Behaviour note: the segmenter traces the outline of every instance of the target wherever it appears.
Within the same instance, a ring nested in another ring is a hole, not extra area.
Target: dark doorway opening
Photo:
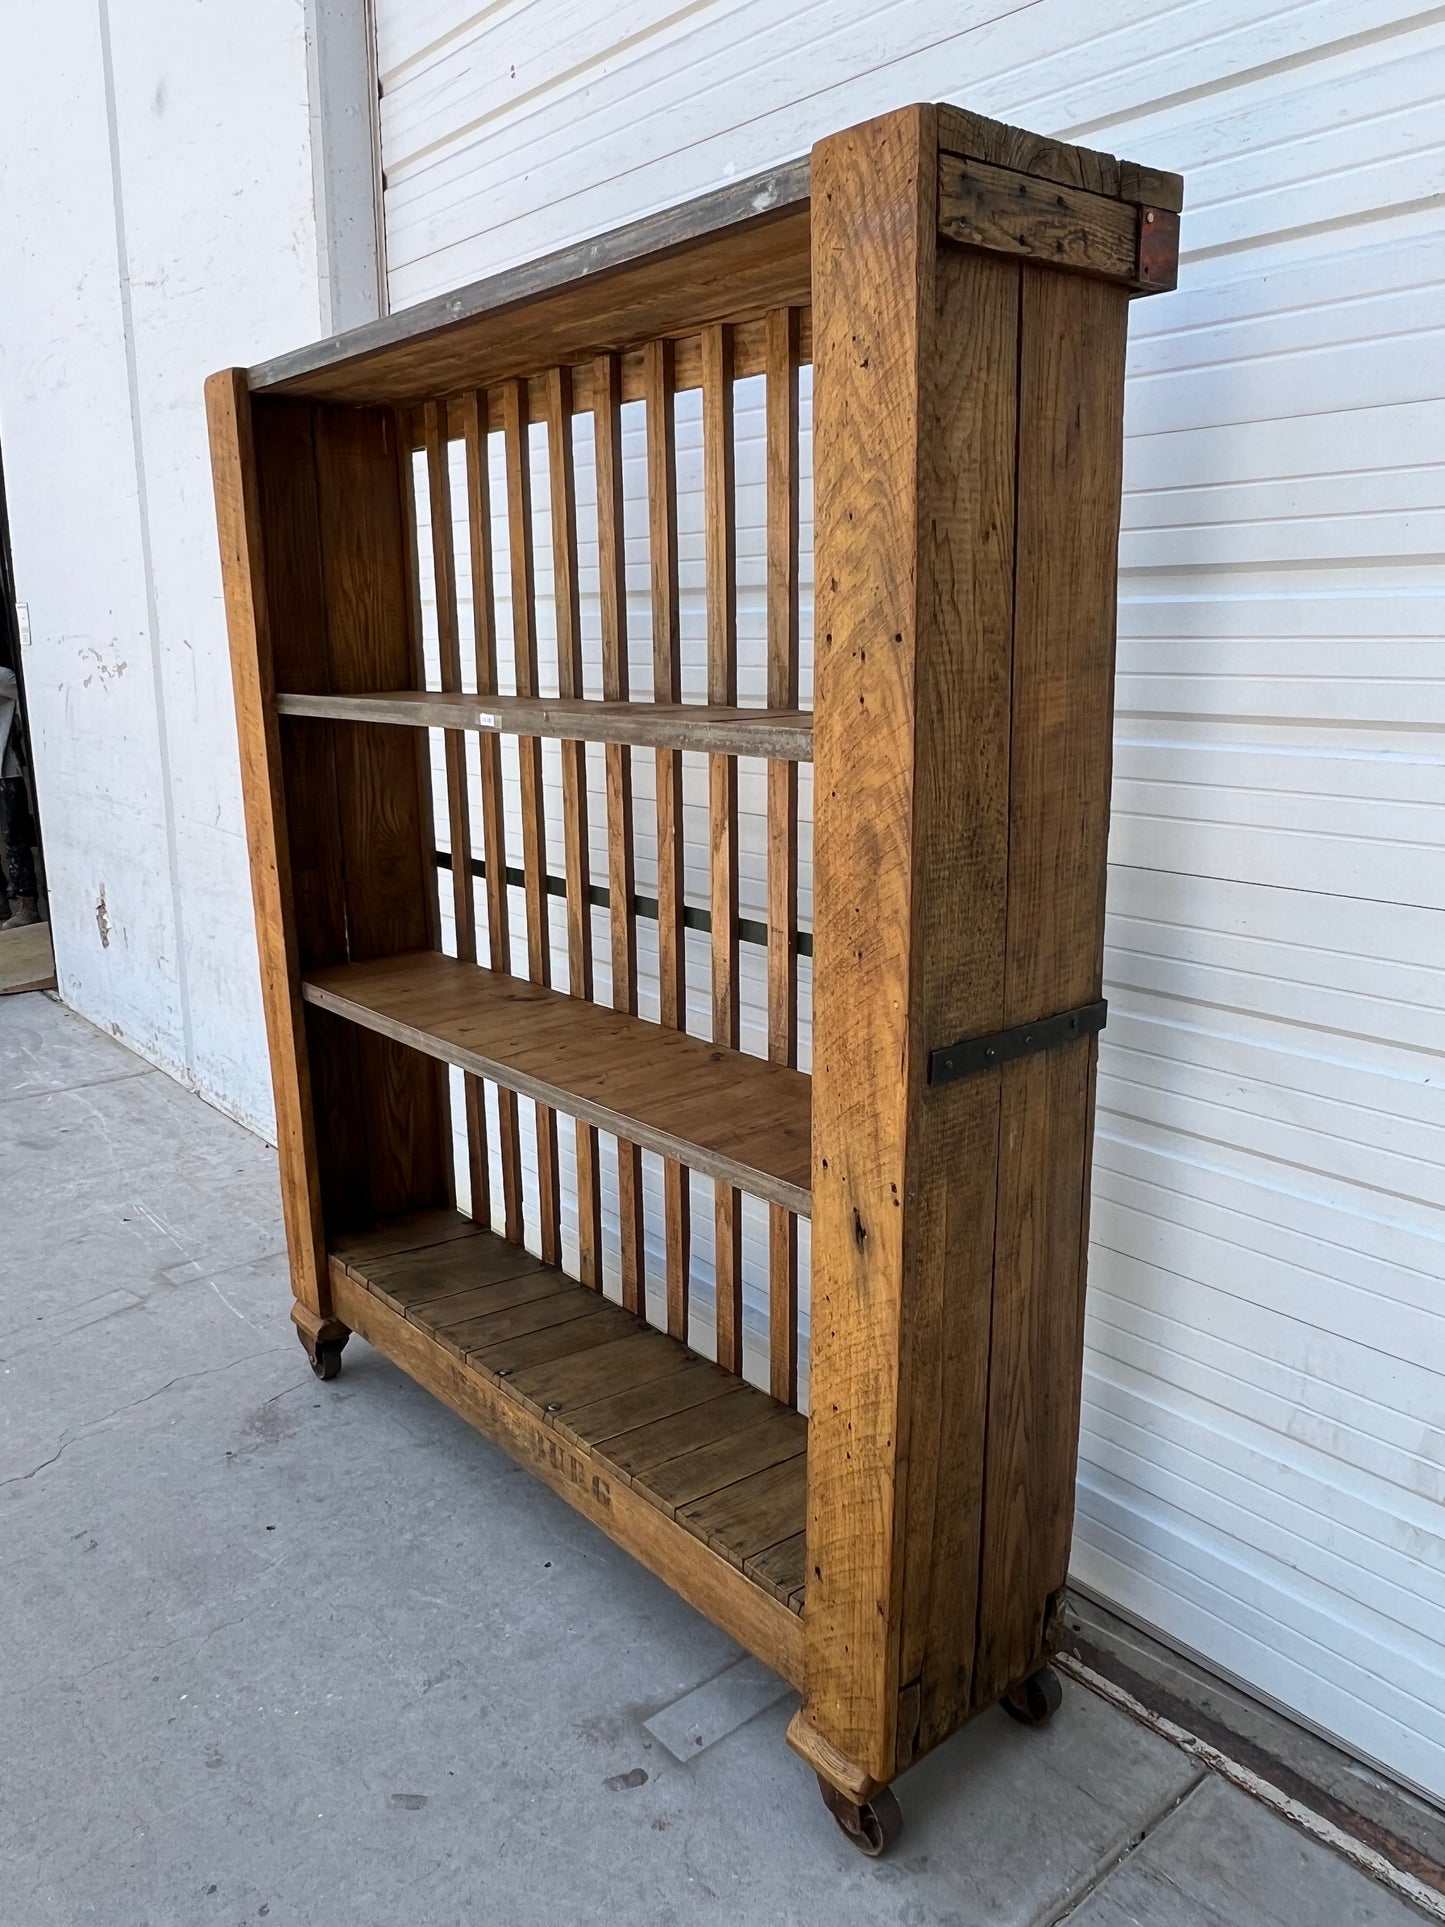
[[[0,993],[54,987],[54,976],[31,748],[25,702],[20,615],[12,555],[3,468],[0,461]]]

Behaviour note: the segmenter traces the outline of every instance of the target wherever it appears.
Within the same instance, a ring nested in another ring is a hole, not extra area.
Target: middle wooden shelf
[[[810,711],[761,709],[699,704],[408,691],[368,694],[278,693],[276,712],[286,717],[431,728],[455,729],[753,757],[782,762],[804,762],[812,759],[813,718]]]
[[[312,1005],[510,1089],[807,1218],[811,1215],[811,1080],[807,1074],[499,972],[428,950],[312,972],[304,979],[303,996]]]

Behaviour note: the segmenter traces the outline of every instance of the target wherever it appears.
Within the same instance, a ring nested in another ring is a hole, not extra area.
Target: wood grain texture
[[[278,712],[287,716],[376,723],[421,729],[478,730],[484,735],[513,734],[570,741],[755,756],[794,763],[812,759],[812,715],[807,711],[734,708],[712,704],[507,696],[459,697],[439,692],[399,690],[364,697],[283,691],[277,697]]]
[[[414,1050],[513,1088],[542,1105],[559,1107],[609,1131],[806,1215],[811,1205],[807,1188],[810,1082],[806,1075],[619,1012],[430,952],[421,952],[311,974],[303,987],[307,1002]]]
[[[593,364],[593,383],[603,695],[608,702],[625,703],[629,694],[620,367],[616,355],[604,355]],[[612,743],[605,746],[605,766],[613,1008],[637,1015],[637,967],[631,754],[627,745]],[[640,1146],[620,1137],[617,1143],[618,1201],[622,1304],[631,1312],[645,1311],[643,1181]]]
[[[879,1783],[967,1716],[974,1646],[998,1119],[996,1074],[930,1091],[926,1055],[935,1038],[993,1028],[1003,1007],[1013,546],[1012,537],[1019,268],[981,254],[936,250],[933,117],[896,115],[820,146],[815,308],[818,627],[815,866],[814,1231],[806,1717],[794,1738],[814,1735]],[[866,208],[870,247],[856,245]]]
[[[462,685],[461,655],[453,541],[453,513],[449,450],[443,413],[433,402],[424,409],[428,487],[438,631],[440,682],[444,693],[459,693]],[[456,955],[469,963],[477,960],[474,884],[470,864],[472,843],[465,745],[462,738],[450,732],[444,739],[445,776]],[[491,1208],[486,1116],[482,1083],[474,1077],[463,1077],[464,1124],[471,1215],[489,1224]]]
[[[553,547],[553,594],[556,624],[559,690],[563,698],[574,701],[582,696],[582,647],[577,552],[576,499],[570,371],[560,368],[549,371],[547,427],[550,507]],[[565,876],[570,990],[574,997],[593,997],[593,971],[585,745],[577,739],[566,739],[561,746]],[[594,1127],[578,1119],[576,1126],[576,1201],[578,1236],[578,1277],[585,1286],[602,1289],[601,1189],[598,1138]]]
[[[282,1200],[293,1291],[297,1300],[321,1318],[332,1315],[320,1178],[313,1133],[311,1086],[296,939],[290,908],[293,895],[279,731],[272,701],[275,677],[250,398],[243,372],[232,368],[209,377],[205,394],[240,755],[247,841],[274,1098]]]
[[[480,283],[251,370],[252,388],[346,401],[399,402],[476,386],[645,341],[654,336],[687,334],[718,318],[721,305],[729,318],[760,315],[774,305],[808,300],[808,221],[806,164],[795,164],[749,183],[742,182],[556,254],[513,268]]]
[[[729,1634],[791,1682],[801,1678],[801,1629],[798,1617],[768,1589],[749,1581],[740,1565],[636,1493],[628,1482],[615,1478],[584,1444],[568,1440],[527,1404],[509,1394],[508,1381],[490,1376],[375,1296],[337,1261],[332,1266],[332,1286],[338,1317],[485,1434]]]
[[[651,605],[653,636],[653,690],[655,703],[678,703],[681,694],[680,609],[677,543],[677,496],[675,422],[675,372],[672,342],[656,339],[646,349],[645,380]],[[661,1024],[681,1031],[687,1026],[682,754],[674,747],[658,748],[655,761],[658,887],[659,1013]],[[664,1219],[667,1325],[669,1335],[685,1343],[689,1326],[690,1240],[690,1191],[687,1170],[671,1159],[664,1164]]]
[[[707,687],[708,701],[733,706],[737,696],[736,518],[732,330],[720,323],[704,332],[702,400],[703,423]],[[708,761],[713,1040],[735,1050],[739,1041],[737,767],[734,758],[714,753]],[[742,1199],[735,1185],[718,1184],[714,1196],[716,1361],[736,1373],[742,1371]]]
[[[799,678],[799,315],[793,308],[770,314],[766,379],[767,505],[767,700],[770,709],[784,710],[797,705]],[[770,1061],[793,1067],[797,1061],[797,988],[798,796],[796,765],[773,760],[767,772],[768,1039]],[[769,1377],[772,1396],[792,1405],[798,1392],[798,1244],[796,1219],[778,1206],[769,1207]]]
[[[1131,286],[1139,285],[1139,210],[1133,204],[1083,189],[1062,186],[1016,170],[944,154],[940,161],[939,228],[948,240]]]
[[[466,453],[476,688],[481,699],[494,694],[497,684],[497,666],[490,470],[487,445],[487,397],[474,391],[466,398],[461,425]],[[483,735],[479,749],[489,964],[508,971],[512,968],[506,869],[505,815],[500,747],[495,735]],[[520,1245],[523,1235],[522,1185],[517,1100],[514,1092],[498,1089],[498,1145],[501,1168],[505,1238]]]
[[[516,688],[521,695],[534,698],[538,691],[530,449],[524,385],[514,379],[503,386],[503,402]],[[537,984],[549,985],[551,969],[546,885],[547,861],[541,747],[535,736],[518,739],[529,977]],[[560,1190],[555,1113],[543,1103],[536,1106],[536,1127],[541,1254],[547,1263],[560,1261]]]
[[[1020,349],[1017,603],[1012,705],[1007,973],[1004,1024],[1025,1022],[1101,995],[1115,642],[1115,566],[1121,485],[1126,296],[1122,290],[1029,268],[1023,271]],[[1002,1074],[1002,1158],[990,1366],[980,1643],[974,1702],[984,1705],[1035,1664],[1044,1647],[1051,1599],[1065,1581],[1072,1525],[1082,1355],[1089,1134],[1095,1050],[1082,1042],[1007,1066]]]

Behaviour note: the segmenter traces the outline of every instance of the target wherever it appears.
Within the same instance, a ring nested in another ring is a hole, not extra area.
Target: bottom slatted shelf
[[[796,1684],[800,1680],[808,1426],[805,1418],[457,1212],[432,1210],[333,1240],[329,1264],[336,1315],[517,1457],[697,1606]]]

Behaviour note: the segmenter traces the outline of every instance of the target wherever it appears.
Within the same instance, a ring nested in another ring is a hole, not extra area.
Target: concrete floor
[[[314,1380],[291,1329],[273,1153],[45,996],[0,998],[0,1924],[102,1922],[107,1927],[332,1927],[718,1923],[1130,1927],[1403,1927],[1421,1917],[1386,1890],[1077,1685],[1049,1730],[1030,1733],[991,1713],[900,1783],[908,1832],[889,1859],[868,1863],[833,1830],[807,1773],[782,1742],[794,1697],[609,1542],[358,1340],[333,1386]]]

